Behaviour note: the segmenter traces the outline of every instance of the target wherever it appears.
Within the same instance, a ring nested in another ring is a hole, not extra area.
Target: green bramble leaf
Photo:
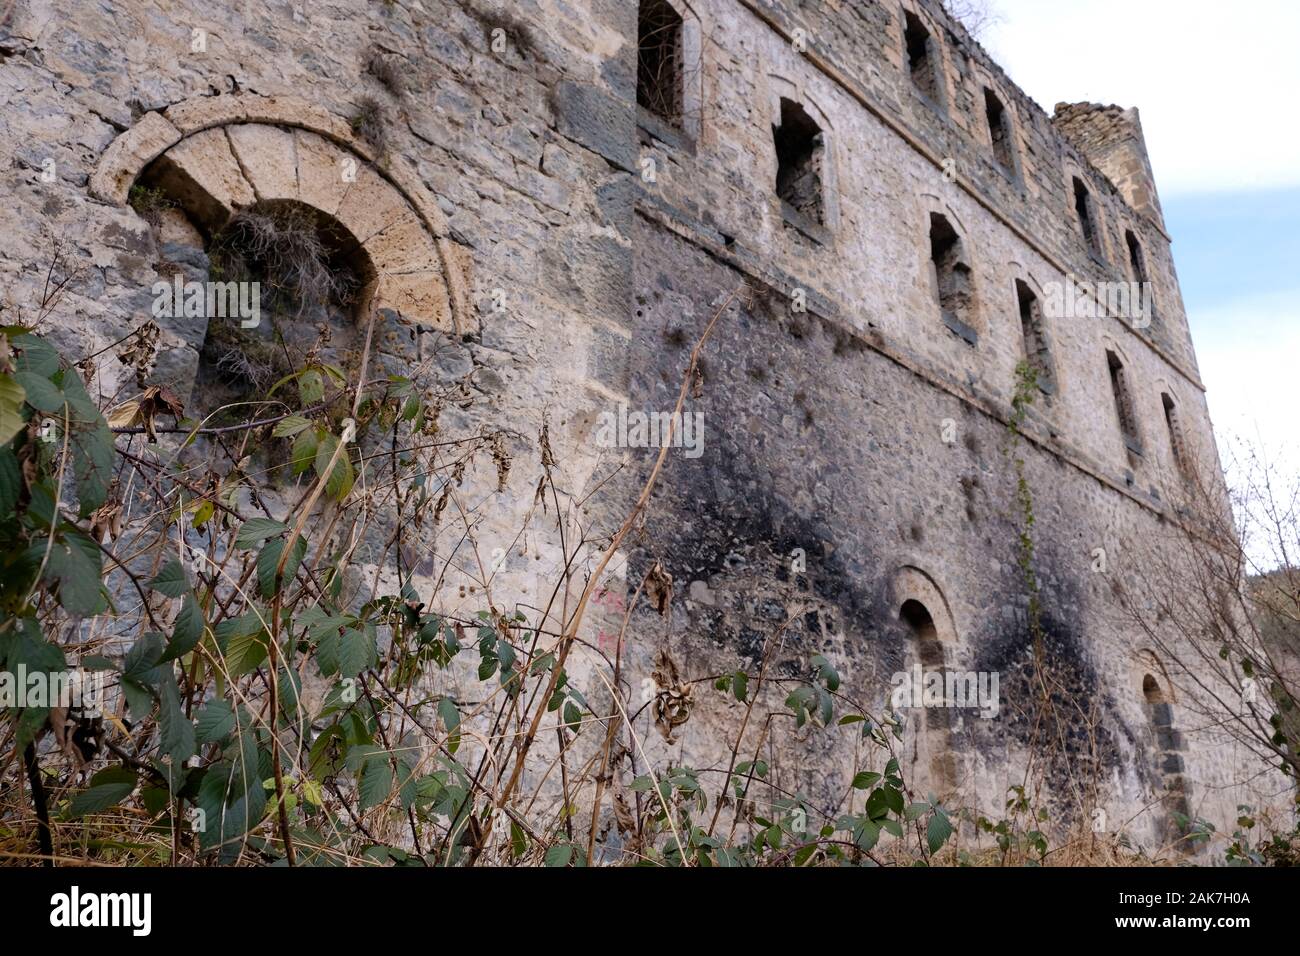
[[[190,586],[183,568],[179,561],[172,559],[165,564],[154,579],[149,582],[149,587],[171,598],[178,598],[188,592]]]
[[[4,445],[11,441],[27,424],[23,414],[23,408],[25,401],[25,390],[12,376],[0,375],[0,445]]]
[[[68,820],[75,819],[94,813],[101,812],[119,803],[131,794],[135,789],[138,779],[135,772],[126,768],[118,766],[100,771],[91,778],[90,787],[74,796],[62,817]]]
[[[253,549],[266,540],[284,533],[289,529],[284,523],[267,518],[256,517],[248,520],[241,526],[235,541],[235,547],[242,550]]]
[[[274,428],[272,434],[274,438],[285,438],[297,435],[312,425],[310,420],[301,416],[292,415],[279,422]]]

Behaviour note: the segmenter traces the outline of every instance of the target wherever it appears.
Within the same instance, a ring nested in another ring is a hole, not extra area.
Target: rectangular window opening
[[[1128,450],[1133,454],[1139,456],[1143,455],[1134,406],[1127,382],[1123,363],[1115,353],[1107,350],[1107,359],[1115,405],[1122,435]]]
[[[937,104],[941,103],[937,60],[933,40],[930,33],[916,15],[910,12],[905,12],[905,40],[910,74],[913,84],[932,102]]]
[[[819,226],[825,225],[825,213],[823,165],[825,161],[824,136],[819,126],[798,103],[782,98],[780,124],[772,128],[777,159],[776,193],[781,200],[802,217]]]
[[[985,89],[985,100],[986,114],[995,159],[1007,172],[1014,173],[1014,158],[1012,148],[1012,133],[1009,116],[1004,106],[992,90]]]
[[[950,329],[973,345],[977,341],[974,327],[974,301],[971,269],[966,261],[961,238],[946,217],[932,212],[930,222],[930,235],[932,278],[942,317]]]
[[[674,126],[680,126],[683,119],[683,79],[682,18],[667,0],[641,0],[639,7],[638,46],[637,101],[640,106]]]
[[[1126,240],[1132,273],[1134,280],[1140,282],[1148,282],[1148,278],[1144,255],[1138,239],[1132,230],[1126,230]]]
[[[1091,252],[1098,256],[1101,255],[1100,237],[1097,225],[1092,197],[1087,188],[1079,178],[1075,177],[1073,181],[1073,191],[1075,208],[1085,240]]]
[[[1162,400],[1170,442],[1172,452],[1176,466],[1181,476],[1186,480],[1191,480],[1193,473],[1193,469],[1175,402],[1168,393],[1162,393]]]
[[[1038,387],[1049,395],[1055,391],[1054,373],[1048,345],[1044,331],[1041,305],[1037,297],[1025,282],[1017,280],[1016,285],[1023,338],[1027,363],[1034,371]]]

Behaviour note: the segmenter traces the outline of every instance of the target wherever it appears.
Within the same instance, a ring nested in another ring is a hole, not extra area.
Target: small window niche
[[[1125,231],[1125,240],[1129,259],[1130,273],[1133,280],[1141,285],[1141,297],[1139,301],[1150,302],[1151,312],[1150,318],[1154,322],[1155,316],[1154,287],[1150,279],[1145,252],[1138,237],[1131,228]]]
[[[930,213],[930,272],[932,291],[938,303],[943,322],[952,332],[972,346],[978,345],[978,333],[975,327],[975,302],[972,273],[962,239],[947,217],[938,213]]]
[[[918,16],[910,11],[905,11],[904,36],[909,73],[914,87],[932,106],[942,109],[943,105],[939,50],[935,39]]]
[[[1126,243],[1128,251],[1131,274],[1134,281],[1145,283],[1149,281],[1143,249],[1135,233],[1130,228],[1125,235]]]
[[[1014,132],[1010,114],[998,96],[990,88],[985,88],[984,93],[985,111],[994,159],[1007,175],[1014,179],[1016,175],[1016,165],[1014,143]]]
[[[780,101],[780,123],[772,127],[777,164],[775,189],[786,221],[824,242],[827,221],[826,182],[826,146],[825,135],[817,123],[800,104],[783,97]]]
[[[1089,190],[1079,177],[1073,177],[1072,184],[1074,207],[1085,242],[1091,255],[1099,260],[1103,258],[1100,233],[1094,200]]]
[[[1024,346],[1025,360],[1033,371],[1038,388],[1047,396],[1054,396],[1057,390],[1054,365],[1044,325],[1043,313],[1040,300],[1027,283],[1017,279],[1015,284]]]
[[[1130,389],[1127,381],[1126,370],[1122,361],[1114,351],[1107,350],[1106,355],[1111,385],[1118,421],[1125,446],[1134,464],[1143,457],[1144,453],[1139,432],[1135,407]]]
[[[1193,482],[1194,470],[1177,405],[1171,394],[1162,392],[1162,402],[1170,445],[1171,454],[1180,477],[1186,482]]]

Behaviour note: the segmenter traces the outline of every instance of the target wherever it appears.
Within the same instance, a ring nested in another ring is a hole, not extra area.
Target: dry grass
[[[388,119],[387,112],[381,103],[372,96],[362,96],[357,102],[349,122],[351,129],[356,135],[375,149],[377,153],[383,154],[387,150],[388,140]]]
[[[212,278],[222,281],[259,281],[269,287],[269,301],[273,307],[302,312],[310,307],[347,301],[352,291],[340,272],[331,267],[331,249],[326,245],[316,218],[296,206],[278,206],[264,210],[242,210],[234,215],[213,241],[210,251]]]
[[[394,97],[400,99],[408,91],[408,86],[406,74],[398,58],[375,48],[367,60],[365,70],[370,75]]]
[[[504,10],[483,9],[471,4],[470,11],[484,27],[486,39],[490,46],[495,31],[500,30],[523,58],[533,56],[537,53],[537,46],[530,28],[518,18]]]

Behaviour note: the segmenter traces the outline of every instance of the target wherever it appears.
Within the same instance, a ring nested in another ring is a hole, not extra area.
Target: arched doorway
[[[1153,776],[1161,810],[1155,825],[1155,836],[1161,843],[1178,844],[1186,835],[1186,825],[1179,820],[1189,817],[1189,788],[1184,772],[1183,752],[1185,745],[1182,735],[1176,730],[1172,693],[1165,680],[1148,670],[1142,677],[1141,690],[1151,732]]]
[[[904,734],[910,766],[909,782],[917,795],[923,797],[933,796],[942,801],[954,796],[959,780],[958,760],[953,745],[953,712],[948,706],[924,706],[924,700],[914,700],[906,719]],[[918,670],[921,684],[937,673],[943,679],[948,662],[946,649],[930,607],[917,598],[907,598],[900,607],[899,618],[908,635],[905,657],[909,677],[915,681]]]

